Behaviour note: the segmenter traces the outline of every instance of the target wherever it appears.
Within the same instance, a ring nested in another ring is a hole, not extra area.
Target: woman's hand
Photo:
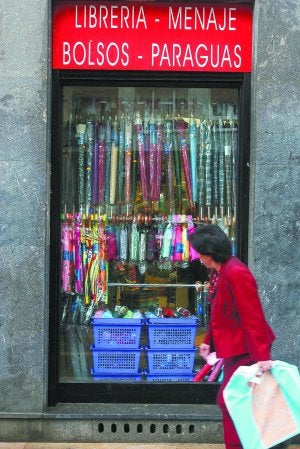
[[[259,369],[260,372],[262,373],[267,371],[271,369],[273,365],[273,361],[272,360],[268,360],[266,361],[259,361],[257,362]]]
[[[200,356],[204,358],[206,360],[208,356],[210,353],[210,345],[203,343],[199,346],[199,352]]]

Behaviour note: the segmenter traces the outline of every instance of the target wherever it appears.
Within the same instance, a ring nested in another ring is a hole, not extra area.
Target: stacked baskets
[[[147,324],[149,348],[146,348],[148,364],[147,380],[153,382],[185,382],[192,381],[194,374],[193,370],[194,366],[195,352],[194,344],[197,325],[197,318],[158,318],[156,319],[149,319]]]
[[[141,356],[140,342],[141,330],[143,323],[143,319],[129,318],[130,319],[122,318],[94,318],[92,322],[93,326],[94,344],[91,348],[92,349],[94,369],[92,371],[95,380],[108,382],[121,381],[138,381],[142,379],[139,373],[140,356]]]
[[[146,324],[148,339],[148,345],[144,348],[140,347],[142,325],[145,323],[142,319],[128,318],[94,318],[92,322],[93,326],[94,344],[91,348],[93,357],[93,367],[92,374],[95,380],[106,382],[133,381],[140,381],[146,379],[151,382],[187,382],[192,381],[194,374],[193,370],[194,366],[195,352],[194,343],[197,325],[197,318],[157,318],[147,320]],[[147,365],[147,371],[141,362],[141,353]]]

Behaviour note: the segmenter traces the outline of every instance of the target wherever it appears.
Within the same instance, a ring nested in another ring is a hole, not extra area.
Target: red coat
[[[275,336],[272,330],[266,321],[261,303],[258,294],[257,285],[254,277],[250,271],[240,260],[235,257],[231,257],[221,268],[217,283],[215,296],[211,300],[211,311],[209,328],[205,337],[204,343],[209,344],[212,350],[216,351],[218,357],[222,358],[233,357],[242,354],[249,353],[253,361],[271,360],[270,352],[271,344],[274,340]]]

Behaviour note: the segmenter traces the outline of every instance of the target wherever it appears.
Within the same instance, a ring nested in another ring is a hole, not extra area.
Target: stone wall
[[[251,164],[250,230],[249,237],[249,263],[257,278],[263,303],[269,320],[277,336],[272,357],[300,366],[300,340],[299,336],[300,322],[300,301],[299,297],[300,279],[300,135],[299,127],[300,119],[300,95],[300,4],[298,0],[259,0],[255,2],[254,17],[254,69],[252,81]]]
[[[49,172],[48,118],[49,100],[48,63],[49,59],[48,18],[48,0],[29,0],[25,2],[17,0],[1,0],[0,13],[0,169],[0,211],[1,216],[0,253],[0,342],[0,412],[23,412],[40,411],[45,407],[46,397],[48,306],[47,284],[48,272],[47,263],[49,222],[48,224]]]

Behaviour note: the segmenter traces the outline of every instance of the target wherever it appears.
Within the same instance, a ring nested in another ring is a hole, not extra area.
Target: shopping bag
[[[224,362],[224,360],[216,357],[216,352],[212,352],[207,356],[205,365],[197,372],[192,380],[194,382],[198,382],[202,381],[209,373],[208,380],[208,381],[213,382],[211,381],[216,381],[222,369]]]
[[[231,417],[234,423],[244,449],[267,449],[288,439],[300,433],[300,376],[296,366],[280,361],[274,361],[272,369],[260,375],[258,364],[250,366],[241,366],[233,374],[223,392],[224,400]]]

